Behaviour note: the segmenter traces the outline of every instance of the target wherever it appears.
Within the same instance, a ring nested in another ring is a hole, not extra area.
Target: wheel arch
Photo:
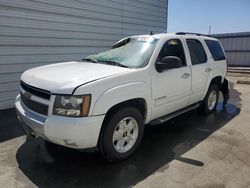
[[[110,115],[111,114],[120,109],[128,106],[134,107],[140,111],[144,119],[145,122],[147,115],[147,104],[145,99],[143,98],[135,98],[133,99],[127,100],[114,105],[108,110],[105,116],[104,120],[105,122],[105,119],[109,117]]]
[[[202,96],[202,100],[204,99],[211,84],[217,84],[219,88],[220,88],[220,87],[224,80],[224,77],[221,75],[216,75],[218,76],[214,76],[209,79],[210,81],[207,82],[204,92]]]

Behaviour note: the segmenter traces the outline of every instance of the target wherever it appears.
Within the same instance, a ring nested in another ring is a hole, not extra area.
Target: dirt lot
[[[228,106],[224,110],[220,102],[217,108],[217,112],[208,116],[197,114],[195,110],[174,119],[161,126],[150,127],[146,128],[144,138],[141,146],[136,154],[127,160],[116,164],[110,164],[105,161],[96,153],[90,153],[77,151],[69,149],[57,149],[52,152],[47,150],[42,139],[36,139],[26,140],[26,137],[20,128],[13,109],[4,111],[0,111],[0,187],[133,187],[199,187],[233,187],[237,188],[246,187],[250,187],[250,92],[250,85],[236,84],[236,81],[243,78],[230,76],[231,86],[231,97]],[[247,75],[244,79],[248,79]]]

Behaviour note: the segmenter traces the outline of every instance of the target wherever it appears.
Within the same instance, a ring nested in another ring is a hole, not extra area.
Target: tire
[[[61,146],[57,144],[55,144],[46,140],[44,140],[45,147],[48,148],[52,149],[54,148],[58,148]]]
[[[63,146],[58,145],[53,143],[46,140],[44,140],[44,143],[45,147],[49,153],[53,156],[57,156],[55,155],[59,153],[58,152],[62,149]]]
[[[200,110],[205,114],[209,114],[215,111],[216,109],[217,104],[219,96],[219,88],[217,84],[213,84],[213,82],[210,86],[204,99],[201,106],[200,105]]]
[[[102,155],[107,161],[112,162],[119,161],[127,158],[133,154],[139,146],[143,136],[144,130],[144,122],[142,114],[136,108],[132,107],[125,107],[110,116],[103,126],[104,126],[99,143],[99,147]]]

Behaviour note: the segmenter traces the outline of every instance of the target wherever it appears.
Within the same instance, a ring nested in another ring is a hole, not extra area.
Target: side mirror
[[[159,72],[161,72],[165,70],[170,69],[182,67],[182,61],[179,57],[173,56],[165,56],[167,57],[163,57],[161,60],[161,62],[156,62],[155,67],[156,65],[156,70]]]

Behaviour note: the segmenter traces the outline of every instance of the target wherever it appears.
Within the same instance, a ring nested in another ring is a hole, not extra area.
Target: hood
[[[94,81],[104,78],[119,74],[126,72],[133,71],[133,69],[131,69],[115,66],[100,64],[91,63],[83,62],[66,62],[64,63],[60,63],[43,66],[31,69],[24,72],[21,77],[21,80],[30,85],[39,88],[50,91],[53,93],[71,94],[76,87]]]

